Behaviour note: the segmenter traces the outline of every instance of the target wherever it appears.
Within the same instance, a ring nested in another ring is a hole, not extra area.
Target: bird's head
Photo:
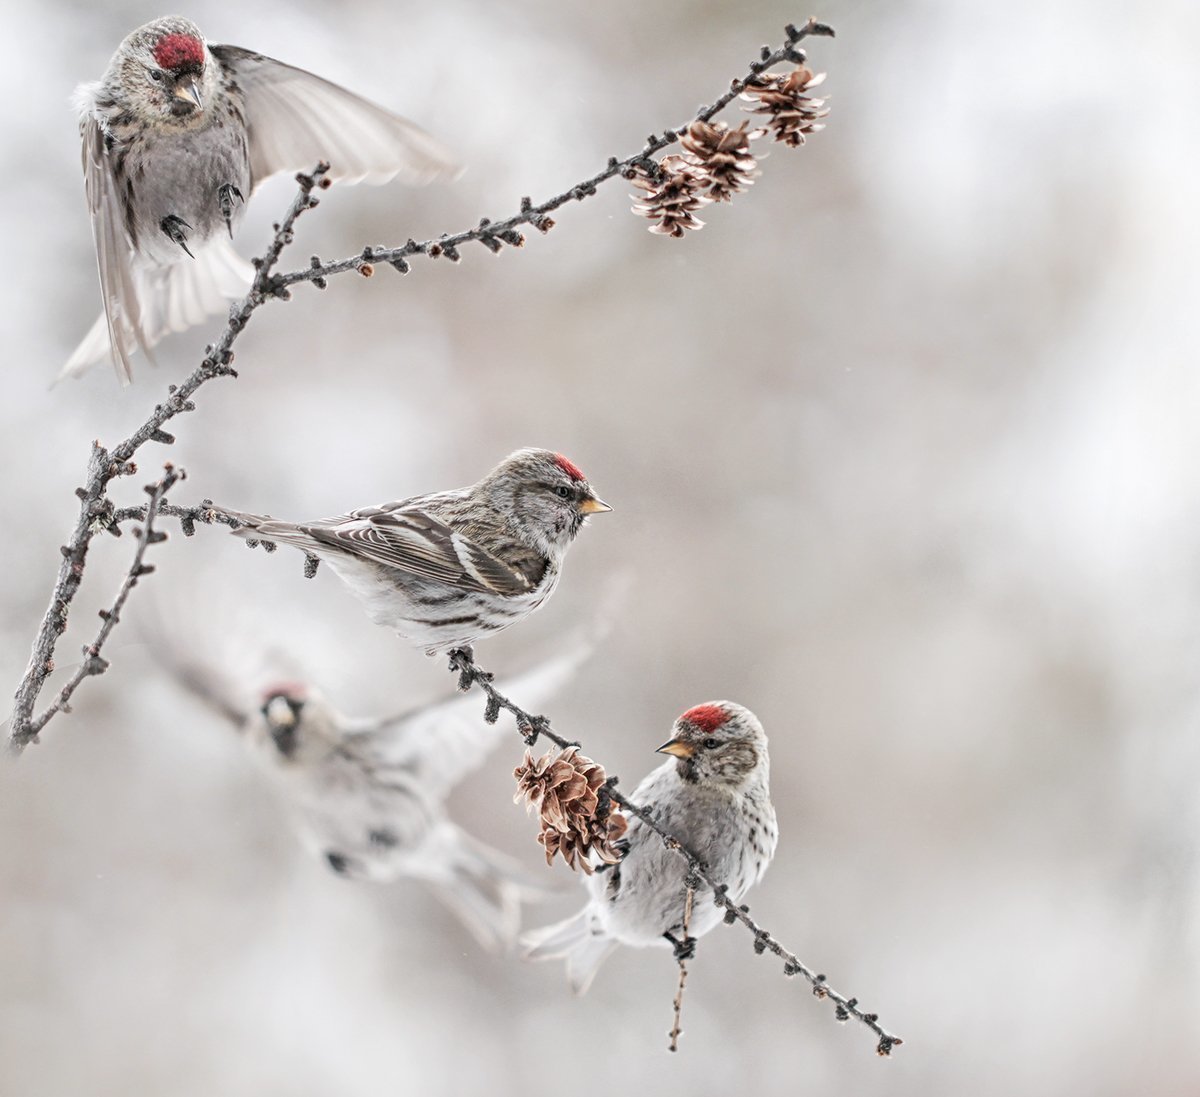
[[[144,25],[131,33],[119,47],[109,71],[114,74],[123,102],[142,122],[154,124],[180,124],[200,118],[216,91],[215,63],[198,28],[189,20],[176,16],[168,16]]]
[[[489,505],[510,521],[530,545],[549,555],[561,553],[581,529],[589,515],[611,511],[611,507],[598,498],[582,471],[563,455],[548,450],[531,448],[517,451],[504,459],[475,489]]]
[[[675,756],[679,775],[687,782],[721,785],[735,789],[742,788],[753,780],[766,778],[769,764],[766,735],[757,717],[744,707],[729,701],[716,701],[695,706],[684,713],[675,721],[672,738],[658,748],[658,752]]]

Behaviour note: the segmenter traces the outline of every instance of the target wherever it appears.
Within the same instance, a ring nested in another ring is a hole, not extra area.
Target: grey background
[[[514,446],[538,443],[570,454],[617,510],[587,529],[547,610],[479,650],[485,666],[521,668],[591,618],[613,574],[628,574],[626,601],[587,678],[549,711],[631,785],[680,710],[718,696],[746,702],[768,727],[783,839],[772,871],[750,901],[763,922],[908,1041],[891,1061],[752,949],[742,929],[714,930],[692,968],[680,1055],[665,1052],[675,969],[667,953],[618,954],[583,1001],[570,999],[558,968],[483,956],[421,889],[348,886],[302,853],[272,795],[232,735],[162,682],[136,627],[158,611],[188,644],[218,645],[221,629],[279,631],[343,707],[367,714],[443,695],[450,676],[368,623],[329,573],[305,583],[297,556],[253,554],[217,529],[163,547],[112,648],[113,666],[16,766],[0,767],[0,1091],[7,1095],[509,1093],[844,1092],[854,1094],[1188,1094],[1200,1084],[1196,846],[1198,590],[1196,299],[1196,5],[1088,2],[830,1],[815,11],[840,33],[810,50],[833,98],[829,129],[798,152],[773,147],[753,190],[682,243],[648,235],[618,181],[521,251],[342,280],[261,311],[237,349],[241,380],[208,386],[168,455],[191,473],[178,495],[301,518],[472,480]],[[785,23],[811,14],[779,3],[198,3],[187,11],[208,34],[318,70],[414,117],[458,149],[470,171],[452,188],[335,189],[303,226],[289,263],[461,228],[572,184],[714,96]],[[46,386],[99,308],[69,95],[75,81],[98,77],[122,34],[159,12],[141,5],[48,3],[10,7],[0,45],[7,118],[4,187],[6,398],[0,405],[0,502],[10,538],[0,582],[0,680],[16,684],[49,589],[91,439],[122,437],[195,361],[209,329],[172,338],[127,393],[106,370],[49,391]],[[506,738],[454,799],[461,820],[537,869],[532,823],[509,800],[519,741]],[[84,641],[127,560],[130,542],[98,541],[62,659]],[[238,246],[259,251],[293,188],[276,180],[255,198]],[[575,883],[558,872],[567,894],[530,915],[531,923],[569,912]]]

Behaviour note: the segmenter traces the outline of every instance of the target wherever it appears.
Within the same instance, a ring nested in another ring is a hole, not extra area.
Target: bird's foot
[[[217,194],[220,213],[225,221],[231,238],[232,238],[232,220],[235,207],[234,203],[235,199],[240,204],[244,204],[244,198],[239,188],[233,184],[227,183],[219,187]]]
[[[671,933],[667,932],[662,935],[672,944],[675,959],[680,963],[694,958],[696,950],[697,938],[686,936],[680,940]]]
[[[195,258],[187,245],[188,236],[186,230],[190,230],[192,226],[182,218],[174,214],[164,217],[160,222],[160,228],[171,240],[182,248],[190,257]]]

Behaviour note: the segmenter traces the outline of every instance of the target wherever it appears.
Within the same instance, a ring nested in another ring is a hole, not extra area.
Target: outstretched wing
[[[462,171],[442,145],[413,123],[318,76],[251,51],[228,45],[211,45],[210,50],[243,92],[249,138],[252,187],[276,172],[310,170],[320,159],[331,163],[331,178],[352,182],[384,183],[398,176],[413,186],[456,177]]]
[[[131,355],[139,349],[150,358],[149,349],[170,332],[182,331],[227,308],[227,300],[245,293],[251,283],[252,267],[237,255],[229,241],[219,236],[198,246],[194,259],[161,267],[138,259],[126,227],[120,181],[114,171],[108,139],[95,115],[86,114],[81,123],[83,167],[105,313],[66,363],[59,377],[80,375],[96,362],[110,356],[123,385],[132,381]]]
[[[483,697],[475,691],[388,720],[365,722],[355,727],[354,732],[370,734],[374,750],[381,759],[415,772],[423,787],[441,797],[483,763],[493,749],[504,739],[514,737],[511,723],[505,718],[490,726],[483,719]],[[533,715],[570,683],[594,649],[594,639],[583,638],[570,641],[557,655],[511,680],[497,676],[496,688]]]
[[[127,385],[132,379],[129,357],[139,347],[145,352],[133,259],[133,247],[126,231],[118,185],[108,153],[105,133],[94,115],[86,115],[81,122],[82,160],[112,359],[120,379]],[[66,372],[73,372],[69,363]]]
[[[319,544],[333,547],[354,556],[465,590],[511,596],[529,592],[537,583],[526,574],[507,564],[445,523],[417,507],[395,508],[371,507],[325,523],[301,526],[301,530]],[[272,524],[265,523],[257,532],[270,537]]]

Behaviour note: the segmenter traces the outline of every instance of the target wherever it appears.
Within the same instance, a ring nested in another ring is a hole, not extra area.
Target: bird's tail
[[[507,952],[512,948],[520,927],[521,904],[543,899],[550,893],[530,880],[515,861],[472,837],[452,824],[445,824],[442,846],[442,870],[436,878],[428,880],[432,890],[472,934],[482,947],[492,952]]]
[[[601,932],[591,919],[589,910],[585,907],[582,911],[563,921],[521,934],[519,942],[523,959],[534,961],[565,959],[569,984],[576,995],[583,995],[590,986],[603,962],[617,946],[617,942]]]
[[[232,535],[249,540],[258,540],[292,545],[307,551],[317,547],[317,543],[311,535],[293,523],[277,520],[268,516],[222,509],[222,513],[237,520],[240,526],[231,530]]]
[[[136,295],[136,308],[111,302],[114,339],[120,346],[112,346],[108,318],[103,313],[65,364],[58,378],[81,375],[98,362],[110,356],[124,385],[133,378],[128,359],[137,347],[146,352],[170,332],[181,332],[204,321],[208,316],[227,311],[228,301],[246,293],[251,283],[254,269],[235,252],[228,239],[218,235],[196,250],[195,257],[167,265],[140,264],[134,267],[133,284],[128,291]]]

